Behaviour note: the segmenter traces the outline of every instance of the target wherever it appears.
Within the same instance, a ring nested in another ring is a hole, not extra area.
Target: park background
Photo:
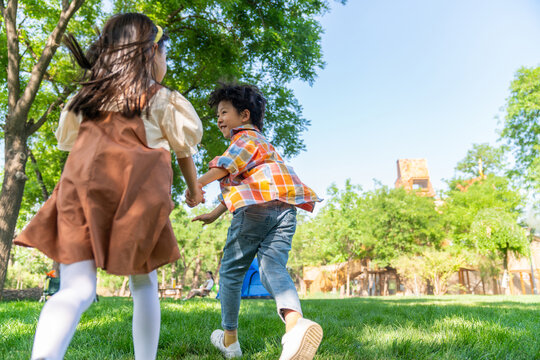
[[[270,100],[267,133],[307,184],[325,199],[313,215],[302,214],[291,253],[290,272],[306,298],[389,294],[480,293],[480,281],[489,293],[532,293],[532,278],[514,277],[516,287],[505,286],[504,269],[517,258],[528,267],[538,222],[540,127],[538,119],[540,50],[534,45],[540,34],[540,5],[534,1],[376,1],[278,1],[274,2],[178,1],[76,1],[66,3],[83,5],[66,27],[87,44],[93,36],[92,26],[118,10],[144,11],[170,32],[169,73],[164,83],[182,92],[197,108],[206,127],[198,163],[201,169],[228,145],[219,137],[212,112],[204,102],[216,81],[236,79],[259,84]],[[15,109],[9,106],[11,95],[6,27],[9,17],[4,8],[1,39],[2,85],[0,89],[2,133],[2,158],[17,164],[18,153],[29,154],[21,163],[28,179],[23,185],[25,194],[5,191],[9,181],[20,185],[20,169],[2,167],[3,188],[0,203],[4,221],[0,227],[2,288],[18,291],[44,286],[44,275],[53,264],[36,251],[9,246],[14,234],[21,230],[53,189],[67,155],[56,150],[53,134],[61,107],[74,92],[77,75],[64,47],[57,49],[25,118],[17,118]],[[190,210],[182,206],[183,182],[175,181],[173,195],[178,205],[171,217],[183,258],[159,271],[162,288],[178,287],[183,292],[200,285],[205,270],[218,271],[229,217],[205,228],[189,220],[206,209]],[[47,55],[45,41],[57,24],[61,6],[57,1],[20,1],[17,19],[21,69],[17,75],[23,90],[30,88],[34,64]],[[516,335],[525,345],[512,352],[510,336],[529,311],[538,308],[537,299],[496,298],[464,300],[481,307],[509,307],[508,328],[500,332],[502,353],[517,359],[538,353],[539,343],[532,337],[539,325],[526,325],[524,332]],[[436,196],[422,196],[423,192],[394,187],[397,159],[425,158]],[[129,296],[125,278],[99,273],[100,294]],[[402,351],[412,342],[426,352],[421,337],[398,340],[398,346],[370,354],[375,358]],[[331,295],[306,289],[305,268],[319,268],[323,279],[318,289]],[[15,124],[26,123],[25,146],[10,153],[17,130]],[[466,337],[441,349],[451,359],[454,345],[479,340]],[[473,290],[460,274],[474,269],[477,282]],[[214,185],[207,193],[210,204],[220,190]],[[466,356],[476,356],[488,347],[481,345]],[[362,269],[356,280],[350,270],[356,265]],[[20,212],[5,205],[21,201]],[[173,300],[166,300],[172,314],[177,310]],[[442,302],[436,299],[429,305],[440,310]],[[503,326],[496,320],[490,319],[485,326]],[[462,298],[448,298],[458,309]],[[374,322],[396,324],[383,317]],[[206,306],[215,308],[215,303],[201,302]],[[35,316],[37,304],[28,311]],[[343,320],[344,314],[329,314]],[[351,341],[360,335],[351,332]]]

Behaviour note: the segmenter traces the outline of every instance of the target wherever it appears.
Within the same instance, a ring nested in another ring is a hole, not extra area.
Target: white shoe
[[[216,348],[220,350],[226,359],[241,357],[242,353],[238,340],[234,343],[225,348],[224,343],[224,330],[215,330],[211,335],[211,342]]]
[[[282,345],[283,349],[279,360],[312,360],[318,348],[323,336],[323,331],[320,325],[308,319],[300,318],[294,327],[282,337]]]

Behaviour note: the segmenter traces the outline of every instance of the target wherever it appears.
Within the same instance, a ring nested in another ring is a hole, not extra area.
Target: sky
[[[397,177],[396,160],[404,158],[426,158],[433,185],[437,191],[446,189],[445,180],[455,176],[454,168],[475,142],[497,145],[498,131],[502,128],[503,110],[515,72],[522,66],[531,67],[540,65],[540,1],[462,0],[445,1],[431,0],[385,0],[377,1],[349,0],[347,4],[332,3],[332,11],[320,19],[325,32],[322,38],[322,47],[326,64],[313,85],[297,82],[291,84],[307,118],[312,124],[304,137],[307,149],[290,162],[303,181],[324,198],[332,182],[342,189],[347,178],[367,190],[374,189],[374,179],[392,187]]]
[[[433,186],[439,191],[447,188],[444,180],[454,177],[454,168],[474,143],[489,143],[496,146],[505,103],[515,72],[522,66],[532,67],[540,65],[540,1],[524,0],[381,0],[377,1],[349,0],[345,6],[331,0],[332,10],[320,19],[323,28],[322,47],[326,67],[320,71],[313,85],[295,81],[291,85],[303,109],[304,116],[312,122],[308,130],[303,135],[307,150],[289,161],[302,180],[322,197],[328,197],[326,191],[333,182],[343,188],[346,178],[368,190],[374,188],[374,179],[392,187],[397,177],[396,160],[404,158],[426,158]],[[208,192],[209,201],[220,191],[215,184]]]

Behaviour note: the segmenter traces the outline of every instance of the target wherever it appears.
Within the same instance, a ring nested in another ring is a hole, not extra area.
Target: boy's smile
[[[217,115],[217,124],[224,137],[229,140],[231,136],[231,130],[240,126],[251,123],[250,118],[250,113],[247,109],[239,113],[230,101],[223,100],[218,104]]]

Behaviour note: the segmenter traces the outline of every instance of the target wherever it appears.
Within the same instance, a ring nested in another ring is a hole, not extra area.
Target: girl
[[[189,204],[200,203],[204,197],[196,182],[196,170],[192,159],[202,135],[202,125],[192,105],[178,93],[159,85],[166,72],[165,34],[147,16],[135,13],[114,15],[106,23],[101,34],[84,55],[74,36],[66,37],[65,42],[78,64],[89,73],[88,79],[63,111],[56,134],[61,150],[71,151],[59,182],[50,198],[14,242],[19,245],[35,247],[60,264],[61,289],[44,306],[37,326],[31,359],[63,359],[81,315],[93,301],[96,291],[96,267],[101,268],[111,274],[130,275],[130,287],[134,302],[133,331],[135,359],[155,359],[159,337],[160,317],[156,268],[179,259],[179,252],[169,219],[173,206],[170,196],[172,178],[170,147],[174,151],[190,192]]]
[[[201,285],[199,289],[192,289],[185,298],[181,299],[184,300],[188,300],[196,296],[198,296],[203,297],[208,296],[214,285],[214,279],[213,274],[210,270],[206,272],[207,277],[207,281],[202,285]]]

